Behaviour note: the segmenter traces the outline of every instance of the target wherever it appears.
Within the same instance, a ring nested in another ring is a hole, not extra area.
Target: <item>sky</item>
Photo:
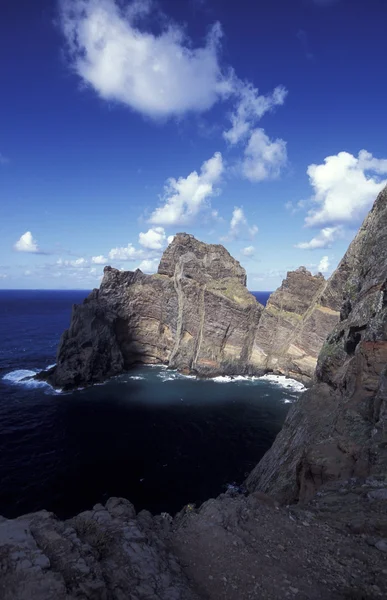
[[[162,253],[177,232],[187,231],[206,243],[221,243],[246,268],[250,290],[275,290],[289,271],[303,265],[312,271],[331,275],[380,190],[387,184],[387,90],[385,36],[387,1],[383,0],[59,0],[2,0],[0,27],[0,288],[90,289],[99,285],[104,266],[155,273]]]

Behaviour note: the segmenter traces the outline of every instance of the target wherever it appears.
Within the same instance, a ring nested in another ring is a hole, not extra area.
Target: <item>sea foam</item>
[[[47,388],[53,393],[57,394],[61,393],[61,390],[53,388],[50,384],[44,381],[39,381],[34,379],[35,375],[41,370],[32,371],[34,370],[18,369],[20,370],[15,370],[3,376],[3,380],[11,384],[16,385],[21,385],[28,388],[32,389],[37,388]]]

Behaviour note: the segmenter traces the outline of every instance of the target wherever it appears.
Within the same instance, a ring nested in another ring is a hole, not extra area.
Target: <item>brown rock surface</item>
[[[339,310],[342,302],[341,287],[337,286],[338,290],[334,294],[330,281],[327,282],[321,274],[314,276],[302,266],[295,271],[288,273],[280,288],[271,295],[260,320],[255,340],[255,349],[257,353],[261,352],[261,362],[263,368],[303,380],[307,382],[312,378],[317,362],[319,352],[328,334],[333,328],[339,319]]]
[[[186,234],[177,234],[164,254],[157,275],[145,275],[140,271],[124,273],[106,266],[100,290],[94,290],[79,307],[74,305],[70,328],[63,334],[58,351],[56,367],[48,373],[48,379],[55,387],[66,388],[97,382],[122,372],[137,363],[156,363],[167,364],[171,367],[203,375],[255,373],[259,370],[252,359],[254,336],[263,308],[247,290],[245,269],[220,245],[207,245]]]
[[[246,481],[250,490],[259,489],[285,502],[309,499],[321,485],[329,481],[348,477],[384,474],[387,469],[387,260],[387,187],[381,193],[327,286],[324,297],[327,303],[327,293],[344,287],[344,300],[341,311],[341,319],[327,339],[319,355],[315,385],[303,395],[292,408],[281,431],[272,447]]]
[[[337,295],[328,303],[322,298],[329,286],[322,275],[313,276],[303,267],[294,272],[290,272],[279,290],[272,295],[265,311],[246,287],[246,272],[223,246],[204,244],[189,234],[177,234],[162,256],[157,275],[145,275],[140,271],[124,273],[106,266],[100,290],[94,290],[79,307],[74,305],[70,328],[63,334],[58,351],[56,367],[47,373],[40,374],[37,378],[45,378],[56,387],[67,389],[100,381],[122,372],[137,363],[158,363],[203,376],[249,374],[259,375],[270,370],[309,382],[315,367],[318,353],[327,335],[338,320]]]

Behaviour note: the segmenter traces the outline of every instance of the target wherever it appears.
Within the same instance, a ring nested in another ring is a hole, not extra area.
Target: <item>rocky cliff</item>
[[[313,280],[313,290],[303,303],[298,301],[296,279],[312,277],[303,270],[290,274],[271,304],[283,312],[302,315],[305,323],[314,313],[331,314],[344,288],[340,319],[319,353],[315,384],[295,404],[273,446],[247,480],[249,494],[231,491],[207,502],[197,509],[189,504],[174,519],[166,514],[155,517],[144,511],[137,514],[129,501],[114,498],[64,522],[44,511],[9,520],[0,517],[0,597],[5,600],[72,600],[79,598],[94,600],[240,600],[293,598],[297,600],[376,600],[387,596],[387,403],[387,188],[381,194],[332,278],[326,283],[319,277]],[[119,335],[114,327],[125,293],[133,323],[141,324],[144,313],[137,314],[133,291],[152,282],[140,272],[123,274],[108,268],[99,294],[96,290],[82,308],[73,310],[72,331],[64,335],[63,344],[92,342],[82,348],[90,365],[91,381],[94,376],[93,339],[112,342],[119,370],[125,367],[125,359],[138,351],[151,360],[175,349],[176,335],[168,346],[155,345],[153,334],[140,340]],[[175,274],[185,270],[182,254],[172,247],[162,262],[165,271],[152,279],[177,286]],[[184,291],[175,305],[171,294],[170,310],[179,313]],[[302,344],[302,325],[292,339]],[[244,286],[244,280],[232,275],[234,286]],[[302,501],[293,506],[280,506],[276,499],[284,502]],[[204,273],[206,286],[217,279]],[[77,321],[78,313],[91,319]],[[107,308],[103,303],[104,293],[109,298]],[[280,348],[290,348],[285,338]],[[146,330],[140,324],[136,336]],[[75,374],[80,366],[71,363]]]
[[[319,352],[328,334],[336,324],[339,319],[339,312],[342,301],[343,280],[325,280],[321,274],[314,276],[302,266],[295,271],[288,273],[280,288],[270,296],[269,300],[260,320],[255,340],[255,346],[261,350],[260,363],[265,370],[278,372],[308,382],[313,376]]]
[[[94,290],[79,307],[74,305],[70,328],[63,334],[58,351],[56,367],[39,377],[45,377],[56,387],[67,389],[100,381],[124,371],[137,363],[161,363],[180,370],[203,376],[249,374],[262,374],[270,370],[308,381],[312,376],[316,365],[318,353],[326,337],[338,320],[341,301],[339,288],[334,294],[322,275],[312,276],[304,267],[289,273],[279,290],[272,295],[265,311],[246,287],[246,272],[223,246],[204,244],[189,234],[177,234],[162,256],[157,275],[145,275],[140,271],[124,273],[106,266],[100,290]]]
[[[316,382],[290,411],[283,428],[273,446],[248,478],[248,488],[262,490],[285,502],[308,499],[326,482],[348,477],[386,474],[387,465],[387,231],[387,188],[381,193],[330,281],[330,288],[345,290],[340,319],[321,349],[316,370]]]

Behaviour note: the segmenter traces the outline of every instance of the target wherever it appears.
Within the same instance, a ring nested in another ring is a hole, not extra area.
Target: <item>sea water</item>
[[[82,291],[0,291],[0,515],[10,517],[45,508],[65,518],[114,496],[126,497],[133,502],[137,510],[148,509],[155,513],[165,511],[173,514],[188,502],[197,504],[224,491],[229,485],[240,484],[270,446],[281,427],[291,403],[296,401],[303,389],[300,383],[271,375],[263,377],[218,377],[208,380],[182,375],[163,367],[140,367],[100,385],[64,394],[30,378],[34,373],[53,364],[60,335],[69,323],[72,304],[81,302],[88,292]],[[265,303],[268,294],[261,293],[257,298]]]

